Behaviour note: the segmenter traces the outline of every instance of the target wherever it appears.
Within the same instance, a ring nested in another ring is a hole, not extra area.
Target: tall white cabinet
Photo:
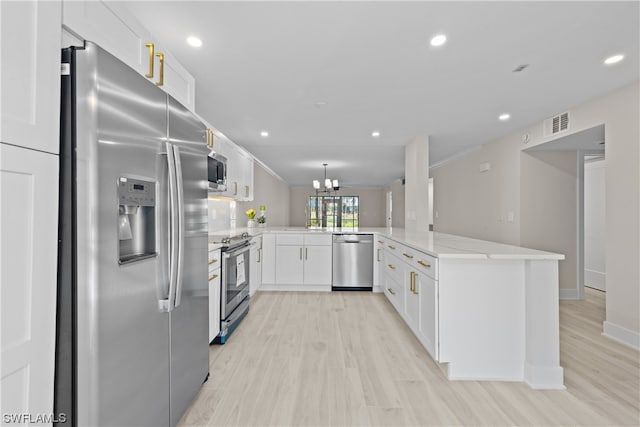
[[[58,198],[61,6],[59,1],[4,2],[0,3],[1,58],[0,159],[0,232],[2,236],[0,253],[1,329],[1,406],[3,414],[53,414],[53,399],[55,347]]]

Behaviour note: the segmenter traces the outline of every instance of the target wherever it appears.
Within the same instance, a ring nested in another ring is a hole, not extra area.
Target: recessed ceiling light
[[[380,132],[378,131],[373,131],[371,135],[373,136],[371,137],[378,137],[380,136]]]
[[[262,137],[267,137],[269,136],[269,132],[267,131],[261,131],[260,134]]]
[[[438,34],[431,39],[430,44],[435,47],[443,45],[446,42],[447,38],[444,34]]]
[[[614,64],[623,60],[625,55],[619,54],[612,56],[604,60],[604,64],[609,65]]]
[[[197,37],[193,36],[189,36],[187,39],[188,44],[194,47],[201,47],[203,43],[202,44],[202,40]]]
[[[510,114],[506,113],[501,114],[498,118],[500,119],[498,120],[504,121],[508,120],[510,118]]]

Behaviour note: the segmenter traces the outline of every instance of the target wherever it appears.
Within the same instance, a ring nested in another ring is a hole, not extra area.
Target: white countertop
[[[449,234],[434,232],[414,232],[399,228],[316,228],[294,227],[257,227],[255,228],[238,228],[213,232],[209,234],[209,251],[213,250],[221,245],[212,241],[219,241],[221,237],[238,235],[247,232],[251,237],[267,233],[317,233],[340,234],[375,234],[395,241],[438,258],[463,259],[512,259],[563,260],[565,255],[533,249],[487,241]]]

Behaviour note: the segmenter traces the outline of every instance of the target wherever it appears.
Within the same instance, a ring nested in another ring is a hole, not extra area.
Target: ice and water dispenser
[[[119,252],[119,264],[125,264],[156,256],[156,238],[155,215],[156,202],[155,197],[155,182],[141,180],[124,177],[120,177],[118,181],[118,195],[119,205],[118,228]]]

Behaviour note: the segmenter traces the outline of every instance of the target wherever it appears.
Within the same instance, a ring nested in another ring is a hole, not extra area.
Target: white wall
[[[430,209],[428,188],[429,184],[429,140],[428,136],[418,136],[408,143],[405,149],[405,229],[413,231],[428,231],[430,222],[429,213]]]
[[[607,309],[604,333],[635,347],[640,347],[640,223],[640,84],[636,82],[584,104],[570,108],[570,134],[604,124],[605,132],[607,165],[606,172],[606,235]],[[519,150],[548,142],[556,137],[543,137],[543,122],[538,122],[530,127],[501,138],[462,158],[453,160],[431,170],[434,181],[435,210],[440,215],[435,221],[436,230],[503,242],[519,244],[522,227],[520,223],[520,163]],[[491,162],[491,172],[498,175],[481,177],[478,168],[480,162]],[[524,132],[531,134],[530,142],[525,145],[520,141]],[[507,212],[514,212],[514,223],[503,220]]]
[[[343,196],[359,196],[359,223],[361,227],[384,227],[386,211],[385,188],[371,188],[373,189],[360,188],[340,189],[338,195]],[[307,187],[292,187],[290,193],[290,226],[305,226],[305,207],[308,206],[308,201],[310,196],[315,196],[315,190],[311,186]]]
[[[540,151],[528,153],[521,152],[520,206],[521,216],[520,245],[564,254],[566,259],[559,263],[559,278],[560,296],[578,298],[578,245],[577,241],[578,223],[578,183],[577,179],[578,161],[583,161],[576,151]]]
[[[606,290],[606,253],[605,249],[606,205],[606,193],[605,184],[606,162],[602,159],[596,161],[586,162],[584,169],[584,285],[602,290]]]
[[[492,143],[484,145],[465,156],[432,168],[430,174],[434,181],[434,231],[462,235],[480,239],[518,245],[520,241],[520,151],[517,143],[519,136],[510,135]],[[482,163],[489,163],[490,169],[484,172],[479,171]],[[509,213],[514,214],[511,222]]]

